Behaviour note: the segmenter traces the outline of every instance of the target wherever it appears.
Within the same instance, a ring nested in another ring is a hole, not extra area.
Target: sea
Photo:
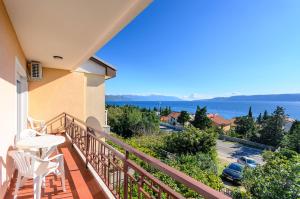
[[[137,106],[143,108],[149,108],[153,109],[155,107],[159,108],[163,108],[169,106],[171,107],[172,111],[180,111],[184,110],[190,112],[188,113],[194,114],[197,106],[203,107],[206,106],[208,113],[216,113],[222,116],[227,119],[240,116],[247,115],[250,105],[252,108],[253,115],[257,117],[259,113],[263,113],[266,109],[269,114],[275,110],[278,105],[284,108],[287,115],[294,119],[300,120],[300,101],[291,101],[293,102],[287,101],[230,101],[228,100],[224,101],[202,100],[200,101],[107,101],[106,103],[110,105],[117,105],[121,106],[128,105],[132,105]]]

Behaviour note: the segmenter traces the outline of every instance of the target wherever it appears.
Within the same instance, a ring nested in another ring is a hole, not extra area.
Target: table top
[[[53,146],[56,146],[65,142],[65,138],[64,136],[50,135],[42,135],[44,136],[39,136],[27,138],[23,140],[18,141],[15,145],[19,148],[49,148]]]

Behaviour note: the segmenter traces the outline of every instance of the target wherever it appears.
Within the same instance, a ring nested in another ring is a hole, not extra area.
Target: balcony
[[[118,139],[104,132],[98,131],[89,127],[82,121],[68,114],[63,113],[47,123],[47,133],[64,133],[68,141],[59,147],[59,151],[64,154],[65,162],[67,191],[63,192],[61,186],[60,180],[53,176],[46,177],[46,187],[42,192],[42,198],[126,198],[184,198],[184,197],[156,178],[129,158],[133,156],[137,157],[150,166],[161,171],[170,177],[181,183],[201,196],[205,198],[215,199],[218,198],[229,198],[228,196],[205,185],[154,158],[147,155],[124,143]],[[19,198],[31,198],[33,195],[33,188],[32,181],[28,181],[19,191]],[[5,198],[13,198],[13,194],[15,179],[14,180]],[[117,146],[120,150],[116,150],[113,146]]]

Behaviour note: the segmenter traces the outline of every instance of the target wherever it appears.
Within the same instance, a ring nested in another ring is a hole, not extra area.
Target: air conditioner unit
[[[33,61],[29,63],[30,80],[34,81],[39,80],[43,79],[42,78],[42,66],[40,62]]]

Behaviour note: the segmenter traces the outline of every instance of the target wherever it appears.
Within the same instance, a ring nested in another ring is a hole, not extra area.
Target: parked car
[[[232,163],[224,169],[222,173],[222,178],[229,180],[235,183],[240,184],[240,182],[242,179],[243,175],[244,165],[237,163]]]
[[[245,156],[240,156],[242,157],[238,158],[237,162],[250,168],[255,168],[257,166],[257,162],[254,160],[250,158]]]

